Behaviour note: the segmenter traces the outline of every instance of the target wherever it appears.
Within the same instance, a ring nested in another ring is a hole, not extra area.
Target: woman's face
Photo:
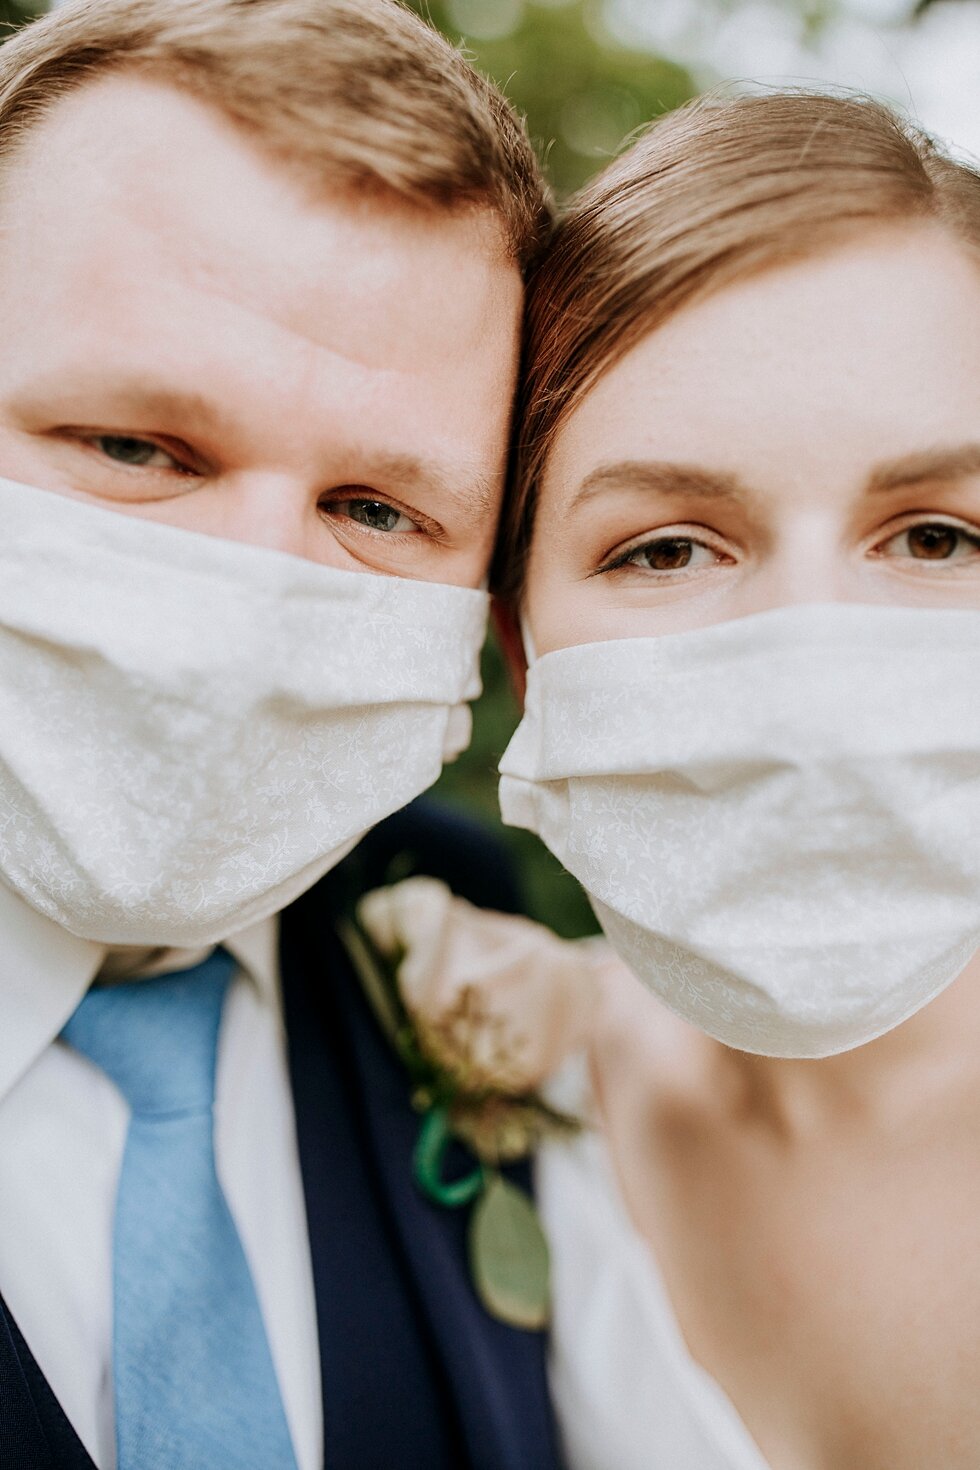
[[[828,254],[749,279],[681,312],[643,340],[599,381],[567,421],[556,440],[543,481],[530,557],[524,608],[537,653],[574,644],[687,630],[792,603],[843,601],[937,607],[980,607],[980,265],[938,230],[879,231]]]

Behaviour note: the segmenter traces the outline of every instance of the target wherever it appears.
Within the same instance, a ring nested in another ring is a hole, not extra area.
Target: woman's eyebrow
[[[893,491],[928,481],[951,481],[980,473],[980,443],[968,443],[954,447],[941,447],[915,452],[877,466],[868,480],[868,493],[874,493]]]
[[[627,490],[699,498],[724,498],[745,499],[748,489],[732,474],[699,467],[660,461],[627,460],[598,466],[586,475],[569,502],[569,509],[573,509],[605,492]]]

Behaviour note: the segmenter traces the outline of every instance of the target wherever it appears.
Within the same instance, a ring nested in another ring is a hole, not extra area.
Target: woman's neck
[[[788,1138],[840,1127],[843,1121],[852,1126],[899,1127],[909,1115],[960,1096],[965,1088],[980,1098],[980,949],[954,983],[918,1013],[891,1032],[856,1049],[832,1057],[815,1060],[768,1058],[719,1047],[715,1058],[737,1091],[739,1105]]]

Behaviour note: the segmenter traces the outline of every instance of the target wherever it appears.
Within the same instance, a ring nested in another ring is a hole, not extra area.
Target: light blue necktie
[[[176,974],[91,989],[63,1030],[63,1038],[105,1071],[133,1108],[118,1187],[115,1216],[113,1359],[118,1470],[295,1470],[295,1458],[256,1293],[243,1248],[216,1175],[213,1145],[213,1110],[217,1040],[223,1002],[236,962],[220,948],[201,964]]]

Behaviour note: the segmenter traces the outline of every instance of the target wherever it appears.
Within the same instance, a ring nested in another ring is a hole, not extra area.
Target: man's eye
[[[329,513],[347,518],[370,529],[384,533],[399,533],[414,532],[419,529],[416,523],[408,516],[394,507],[381,501],[362,498],[333,503],[325,508]]]
[[[950,523],[937,521],[920,523],[903,530],[876,547],[877,554],[925,562],[943,563],[960,562],[980,557],[980,533]]]
[[[132,436],[118,435],[98,435],[88,441],[106,457],[118,463],[128,466],[173,469],[184,472],[185,468],[170,454],[152,441]]]

